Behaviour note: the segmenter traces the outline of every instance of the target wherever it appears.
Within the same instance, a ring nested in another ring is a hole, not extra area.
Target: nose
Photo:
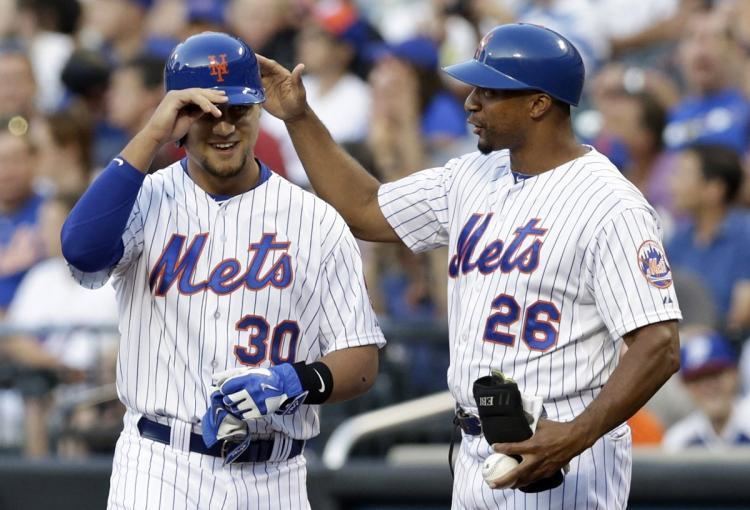
[[[477,99],[477,89],[474,87],[467,97],[464,104],[464,109],[469,112],[478,111],[479,109],[479,105]]]
[[[233,133],[236,129],[235,125],[224,118],[224,114],[218,121],[214,123],[213,130],[213,134],[224,137],[229,135]]]

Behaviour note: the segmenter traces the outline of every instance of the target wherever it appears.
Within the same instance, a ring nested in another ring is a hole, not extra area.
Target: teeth
[[[214,144],[215,147],[219,149],[227,149],[232,147],[236,144],[232,143],[228,143],[224,144]]]

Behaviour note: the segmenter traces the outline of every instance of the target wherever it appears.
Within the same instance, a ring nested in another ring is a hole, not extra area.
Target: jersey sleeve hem
[[[376,345],[380,349],[386,345],[386,341],[382,333],[375,333],[367,335],[350,337],[338,339],[331,343],[328,349],[325,350],[324,355],[340,350],[371,345]]]
[[[408,222],[404,222],[400,220],[397,207],[403,204],[398,201],[387,203],[384,202],[384,194],[388,192],[390,183],[387,183],[380,186],[378,193],[378,203],[385,218],[388,223],[404,244],[414,253],[419,253],[444,245],[440,243],[429,243],[428,240],[419,239],[414,236],[414,231]]]
[[[669,309],[656,312],[652,312],[634,317],[617,327],[614,333],[617,337],[623,337],[627,334],[639,328],[652,324],[673,320],[680,320],[683,318],[680,309]]]

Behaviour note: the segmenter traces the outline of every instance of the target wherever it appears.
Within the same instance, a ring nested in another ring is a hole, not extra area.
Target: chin
[[[238,162],[222,162],[216,165],[209,161],[204,162],[203,166],[208,173],[217,177],[226,178],[233,177],[241,173],[247,161],[247,156],[243,156]]]
[[[480,139],[477,144],[477,148],[483,155],[487,155],[497,150],[499,150],[498,149],[485,142],[484,142]]]

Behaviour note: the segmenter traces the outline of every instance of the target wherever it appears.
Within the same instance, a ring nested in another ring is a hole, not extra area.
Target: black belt
[[[465,433],[469,435],[481,435],[482,433],[481,423],[478,417],[468,414],[461,408],[457,406],[455,414],[454,423]]]
[[[248,447],[234,462],[267,462],[271,457],[274,445],[274,439],[258,439],[250,442]],[[171,429],[168,425],[161,424],[142,416],[136,424],[141,437],[165,444],[170,445]],[[206,447],[201,434],[190,433],[189,451],[196,453],[218,457],[223,457],[222,447],[224,442],[217,443],[210,448]],[[302,453],[305,444],[305,440],[292,439],[292,445],[286,459],[292,458]]]

